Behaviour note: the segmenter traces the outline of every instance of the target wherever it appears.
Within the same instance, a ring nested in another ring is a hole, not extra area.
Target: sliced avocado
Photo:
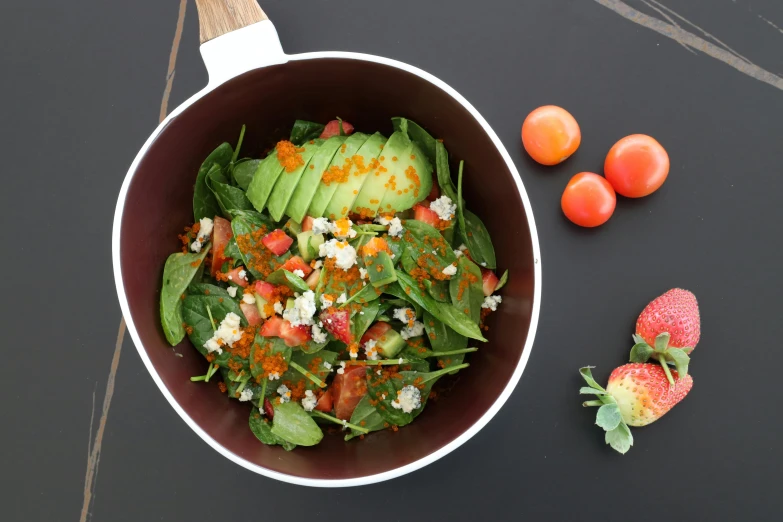
[[[401,156],[410,145],[410,141],[407,134],[398,131],[392,134],[384,146],[379,158],[379,166],[365,181],[352,207],[352,212],[369,217],[374,217],[380,210],[380,204],[387,190],[389,178],[394,174],[396,180],[403,171],[396,169],[401,163],[392,161],[392,157]]]
[[[380,212],[400,212],[411,208],[417,203],[425,199],[429,194],[432,188],[432,166],[417,144],[412,142],[401,156],[397,156],[398,165],[396,167],[398,174],[392,184],[391,180],[389,186],[380,205]]]
[[[327,170],[347,169],[350,170],[352,162],[352,158],[369,137],[368,135],[361,133],[355,133],[347,138],[334,156]],[[326,208],[340,183],[329,182],[328,184],[321,179],[310,204],[307,214],[312,217],[319,217],[324,216]],[[326,171],[323,175],[327,175]]]
[[[290,172],[283,170],[279,176],[269,197],[267,203],[267,208],[274,221],[280,221],[284,214],[288,204],[303,174],[307,169],[312,158],[324,140],[311,140],[302,145],[303,151],[300,153],[304,164]]]
[[[376,347],[380,353],[387,358],[392,358],[397,356],[404,346],[406,346],[406,342],[398,332],[390,329],[383,334],[377,341]]]
[[[346,141],[346,136],[333,136],[325,141],[318,149],[313,156],[309,164],[302,175],[287,206],[285,213],[292,219],[297,222],[301,223],[305,216],[315,193],[319,185],[320,180],[323,173],[329,166],[335,154],[341,146]]]
[[[299,253],[305,262],[310,262],[316,257],[319,252],[319,246],[325,242],[324,234],[315,234],[311,231],[305,231],[298,234],[297,237]]]
[[[361,157],[361,161],[355,161],[351,168],[348,178],[344,183],[339,183],[337,189],[333,195],[325,211],[325,215],[330,216],[334,215],[335,219],[345,217],[352,208],[355,200],[365,181],[369,175],[373,177],[378,168],[378,157],[382,152],[382,148],[387,140],[381,133],[375,133],[362,145],[354,156],[356,160]]]
[[[273,187],[283,169],[278,159],[274,149],[258,166],[258,168],[249,185],[246,194],[248,199],[259,212],[263,211]]]
[[[377,288],[396,281],[397,277],[393,261],[387,251],[379,251],[376,256],[364,255],[364,261],[367,267],[367,274],[373,287]]]

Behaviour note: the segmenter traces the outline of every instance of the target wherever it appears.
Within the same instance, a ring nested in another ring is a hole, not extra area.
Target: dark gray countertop
[[[95,2],[9,2],[0,7],[4,28],[1,128],[5,171],[0,196],[5,234],[2,330],[4,334],[6,415],[1,430],[4,520],[171,520],[311,519],[434,520],[775,520],[783,510],[780,484],[782,415],[777,401],[783,331],[780,300],[783,136],[783,6],[778,0],[607,0],[374,2],[265,0],[261,5],[276,25],[286,51],[349,50],[387,56],[417,65],[453,85],[483,113],[512,154],[532,201],[542,249],[543,301],[534,351],[518,388],[494,420],[466,445],[429,467],[392,482],[357,489],[317,490],[283,484],[245,471],[214,452],[186,427],[156,389],[128,337],[114,350],[120,319],[111,266],[110,237],[116,195],[132,158],[158,121],[172,59],[170,109],[207,83],[199,56],[195,3],[169,1]],[[624,359],[636,315],[651,298],[676,285],[690,288],[700,300],[704,333],[691,365],[696,387],[662,422],[634,431],[636,446],[623,457],[605,447],[591,412],[580,408],[578,367],[593,363],[601,381]],[[639,201],[621,199],[612,221],[596,231],[578,230],[562,217],[558,201],[569,176],[584,169],[600,172],[606,150],[621,136],[639,132],[653,135],[667,147],[673,163],[669,179],[657,194]],[[556,168],[540,169],[526,157],[518,139],[521,122],[531,109],[550,102],[568,108],[581,124],[584,142],[574,157]],[[172,47],[184,6],[181,42]]]

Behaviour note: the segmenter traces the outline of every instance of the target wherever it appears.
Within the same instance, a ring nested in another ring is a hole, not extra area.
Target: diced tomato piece
[[[307,285],[311,290],[315,291],[318,284],[320,278],[321,270],[316,268],[308,277],[306,280]]]
[[[414,219],[421,221],[430,225],[437,228],[439,224],[440,219],[437,213],[426,206],[422,204],[418,204],[413,207],[414,213]]]
[[[228,272],[227,275],[231,283],[238,285],[244,288],[248,287],[247,272],[244,267],[240,266],[240,267],[235,268]],[[240,272],[245,272],[245,278],[240,277]]]
[[[366,366],[347,366],[342,374],[337,374],[332,385],[332,397],[334,404],[335,416],[342,420],[350,420],[352,414],[359,402],[367,392],[366,375]]]
[[[276,288],[273,284],[258,280],[254,284],[254,292],[266,300],[268,303],[274,301]]]
[[[393,328],[388,322],[376,322],[376,323],[370,327],[362,337],[360,343],[363,346],[367,341],[372,340],[379,341],[384,335],[387,331]]]
[[[299,256],[293,256],[284,262],[285,263],[280,267],[293,273],[296,270],[301,270],[304,274],[305,279],[313,270],[311,266],[307,263]]]
[[[229,241],[233,236],[232,229],[229,221],[221,217],[215,216],[213,221],[212,244],[212,259],[211,274],[214,276],[219,272],[223,264],[228,259],[224,257],[224,251]]]
[[[320,319],[323,323],[325,329],[337,339],[347,344],[351,343],[352,338],[350,320],[350,313],[348,309],[342,309],[330,308],[321,312]]]
[[[273,253],[278,256],[284,254],[290,247],[293,243],[293,239],[289,236],[281,229],[276,229],[262,238],[262,243]]]
[[[427,197],[426,200],[431,202],[439,198],[440,196],[440,189],[438,184],[437,183],[433,183],[432,188],[430,193]]]
[[[384,251],[389,252],[389,248],[388,244],[384,238],[378,237],[372,237],[362,248],[362,254],[372,256],[377,256],[378,252]]]
[[[275,315],[266,320],[260,330],[259,334],[264,337],[280,337],[282,325],[284,321],[281,317]]]
[[[481,270],[482,274],[483,292],[485,296],[490,296],[494,292],[499,280],[493,271],[486,269],[482,268]]]
[[[264,411],[269,419],[272,420],[274,416],[274,409],[271,403],[268,398],[265,397],[263,403]]]
[[[298,326],[292,326],[290,322],[286,320],[283,320],[280,326],[280,332],[279,337],[283,339],[288,347],[295,347],[303,345],[312,338],[310,330],[307,326],[302,325]]]
[[[248,322],[249,326],[255,326],[261,324],[263,320],[256,305],[257,304],[248,304],[241,301],[240,307]]]
[[[322,395],[319,399],[314,409],[325,413],[329,413],[332,411],[333,405],[332,393],[331,389],[327,389]]]
[[[302,230],[303,232],[312,230],[314,221],[314,218],[310,216],[305,216],[301,224]]]
[[[326,125],[319,138],[326,139],[331,137],[340,135],[340,120],[330,120]],[[352,134],[354,130],[354,126],[346,121],[342,121],[343,132],[346,136]]]

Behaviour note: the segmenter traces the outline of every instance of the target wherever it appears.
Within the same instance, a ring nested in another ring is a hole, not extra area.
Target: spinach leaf
[[[366,304],[379,299],[385,288],[383,287],[377,289],[368,283],[347,300],[344,304],[340,305],[341,308],[353,302],[357,302],[361,304]],[[320,276],[324,277],[324,271],[322,271]],[[317,293],[317,298],[320,298],[320,294]]]
[[[214,195],[207,185],[206,180],[207,175],[214,163],[222,168],[227,166],[231,160],[233,153],[232,147],[227,143],[223,143],[216,148],[203,162],[198,172],[194,189],[193,205],[194,215],[194,221],[197,222],[202,218],[207,217],[211,219],[220,213],[220,208]]]
[[[247,236],[246,250],[238,248],[244,265],[256,279],[264,279],[266,274],[258,269],[266,267],[258,266],[266,261],[255,259],[256,254],[259,250],[265,248],[253,239],[259,235],[252,235],[257,229],[262,229],[261,236],[274,229],[274,225],[270,220],[259,213],[252,211],[239,210],[234,213],[231,225],[234,238],[241,236]],[[277,259],[273,258],[269,262],[274,266],[270,266],[269,269],[276,268]]]
[[[389,234],[384,234],[381,238],[385,239],[393,256],[395,263],[399,262],[404,251],[404,243],[402,237],[392,236],[387,235]]]
[[[451,247],[437,229],[426,223],[416,220],[405,220],[404,225],[404,250],[401,261],[403,268],[410,273],[415,266],[409,262],[412,261],[419,267],[431,274],[441,273],[445,268],[456,261],[456,257]],[[407,262],[409,269],[405,269]]]
[[[406,133],[411,140],[416,143],[425,154],[430,163],[435,164],[436,160],[436,145],[437,141],[426,131],[416,123],[405,118],[396,117],[391,119],[395,131]]]
[[[305,353],[297,351],[292,354],[290,360],[309,371],[316,377],[322,381],[326,381],[332,371],[324,366],[324,362],[334,365],[339,354],[335,351],[322,350],[316,353]],[[280,382],[285,382],[289,381],[295,384],[304,379],[305,388],[312,390],[319,388],[315,383],[297,370],[291,367],[281,376]]]
[[[249,361],[250,361],[249,367],[252,377],[257,378],[264,375],[263,363],[263,359],[271,357],[277,354],[281,354],[282,358],[287,362],[291,360],[292,356],[292,348],[285,345],[285,343],[281,338],[275,337],[266,338],[257,333],[250,351]],[[264,351],[263,357],[259,352]]]
[[[425,313],[423,320],[425,330],[433,352],[442,352],[463,349],[467,348],[468,343],[468,339],[428,313]],[[464,358],[464,354],[458,354],[438,358],[438,361],[443,363],[445,368],[463,363]],[[419,357],[426,357],[426,354],[420,354]]]
[[[195,292],[186,295],[182,305],[183,320],[193,330],[188,335],[195,348],[204,355],[208,353],[204,345],[213,336],[214,328],[217,328],[228,313],[233,312],[240,317],[242,327],[247,326],[247,321],[239,306],[228,294],[223,288],[208,284],[198,284],[189,286],[189,292]],[[215,322],[214,326],[210,319],[210,312]]]
[[[261,160],[255,159],[244,161],[234,166],[232,173],[235,182],[242,190],[246,191],[258,168]]]
[[[365,306],[353,316],[352,333],[353,339],[358,341],[364,334],[376,318],[376,316],[380,307],[380,302],[375,300]]]
[[[319,137],[325,127],[324,125],[318,123],[302,120],[296,120],[291,131],[290,140],[294,145],[301,145],[305,142]]]
[[[384,289],[384,293],[395,296],[406,303],[412,305],[417,317],[421,317],[422,313],[422,307],[420,303],[416,300],[404,292],[402,286],[396,283],[394,283],[389,285]],[[398,270],[398,274],[400,273]]]
[[[286,451],[290,451],[294,449],[296,445],[288,442],[272,433],[272,427],[266,418],[256,409],[252,409],[251,412],[249,422],[249,426],[254,435],[263,443],[267,445],[282,445]]]
[[[266,282],[276,285],[284,285],[296,292],[304,293],[310,290],[306,282],[300,277],[284,269],[278,269],[272,273],[266,278]]]
[[[468,314],[473,321],[478,324],[481,318],[481,306],[484,299],[482,277],[481,271],[478,266],[465,256],[461,256],[457,262],[458,272],[449,282],[449,291],[452,304],[458,309]]]
[[[243,190],[228,183],[219,166],[215,164],[209,171],[206,178],[206,184],[213,193],[224,216],[229,219],[233,218],[232,211],[237,210],[252,210],[253,206],[247,198]]]
[[[457,202],[457,190],[451,178],[449,165],[448,154],[444,145],[440,142],[436,142],[436,165],[438,185],[440,186],[442,194],[450,198],[453,202]]]
[[[274,405],[274,415],[271,433],[291,443],[303,446],[312,446],[320,442],[323,437],[323,433],[320,428],[310,416],[298,403],[291,402]]]
[[[177,253],[170,255],[164,266],[163,279],[160,302],[160,319],[167,340],[173,346],[181,342],[185,335],[185,330],[183,326],[182,301],[181,297],[203,265],[203,261],[211,246],[207,243],[199,254],[191,253]]]
[[[495,288],[495,292],[496,292],[502,288],[507,284],[509,271],[507,269],[500,278]]]
[[[398,409],[392,406],[392,402],[397,399],[398,393],[405,385],[402,380],[391,377],[385,374],[379,376],[370,367],[367,372],[367,383],[368,395],[372,400],[377,401],[375,408],[381,417],[391,425],[404,426],[410,423],[413,419],[412,413],[405,413],[402,409]]]
[[[232,236],[224,249],[223,257],[231,259],[230,268],[232,268],[236,265],[238,261],[242,261],[242,257],[237,244],[236,238]]]
[[[471,338],[486,342],[477,323],[473,322],[468,315],[457,309],[453,306],[446,303],[439,303],[420,290],[415,280],[405,273],[398,270],[397,273],[399,287],[409,300],[413,300],[425,310],[448,326],[455,330],[456,332]]]
[[[429,280],[424,280],[424,284],[430,296],[434,299],[440,302],[449,302],[449,282],[445,281],[439,281],[433,282]]]
[[[478,264],[486,268],[492,269],[496,269],[496,258],[490,235],[482,221],[474,214],[464,208],[464,202],[462,199],[462,183],[464,162],[460,162],[460,166],[458,176],[458,218],[460,233],[470,253],[471,258]]]
[[[349,422],[352,424],[360,426],[372,432],[384,429],[384,419],[378,412],[375,407],[371,404],[369,395],[364,395],[357,405],[353,413]],[[351,432],[345,436],[344,440],[347,441],[357,436],[362,435],[362,433],[356,430],[351,430]]]
[[[314,354],[318,353],[322,350],[328,345],[330,341],[328,340],[322,343],[317,343],[311,339],[304,344],[298,347],[303,353],[310,354]]]

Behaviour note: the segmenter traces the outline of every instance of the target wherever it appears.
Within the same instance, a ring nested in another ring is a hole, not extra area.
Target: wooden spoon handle
[[[199,21],[200,43],[202,44],[229,32],[269,19],[255,0],[196,0]]]

